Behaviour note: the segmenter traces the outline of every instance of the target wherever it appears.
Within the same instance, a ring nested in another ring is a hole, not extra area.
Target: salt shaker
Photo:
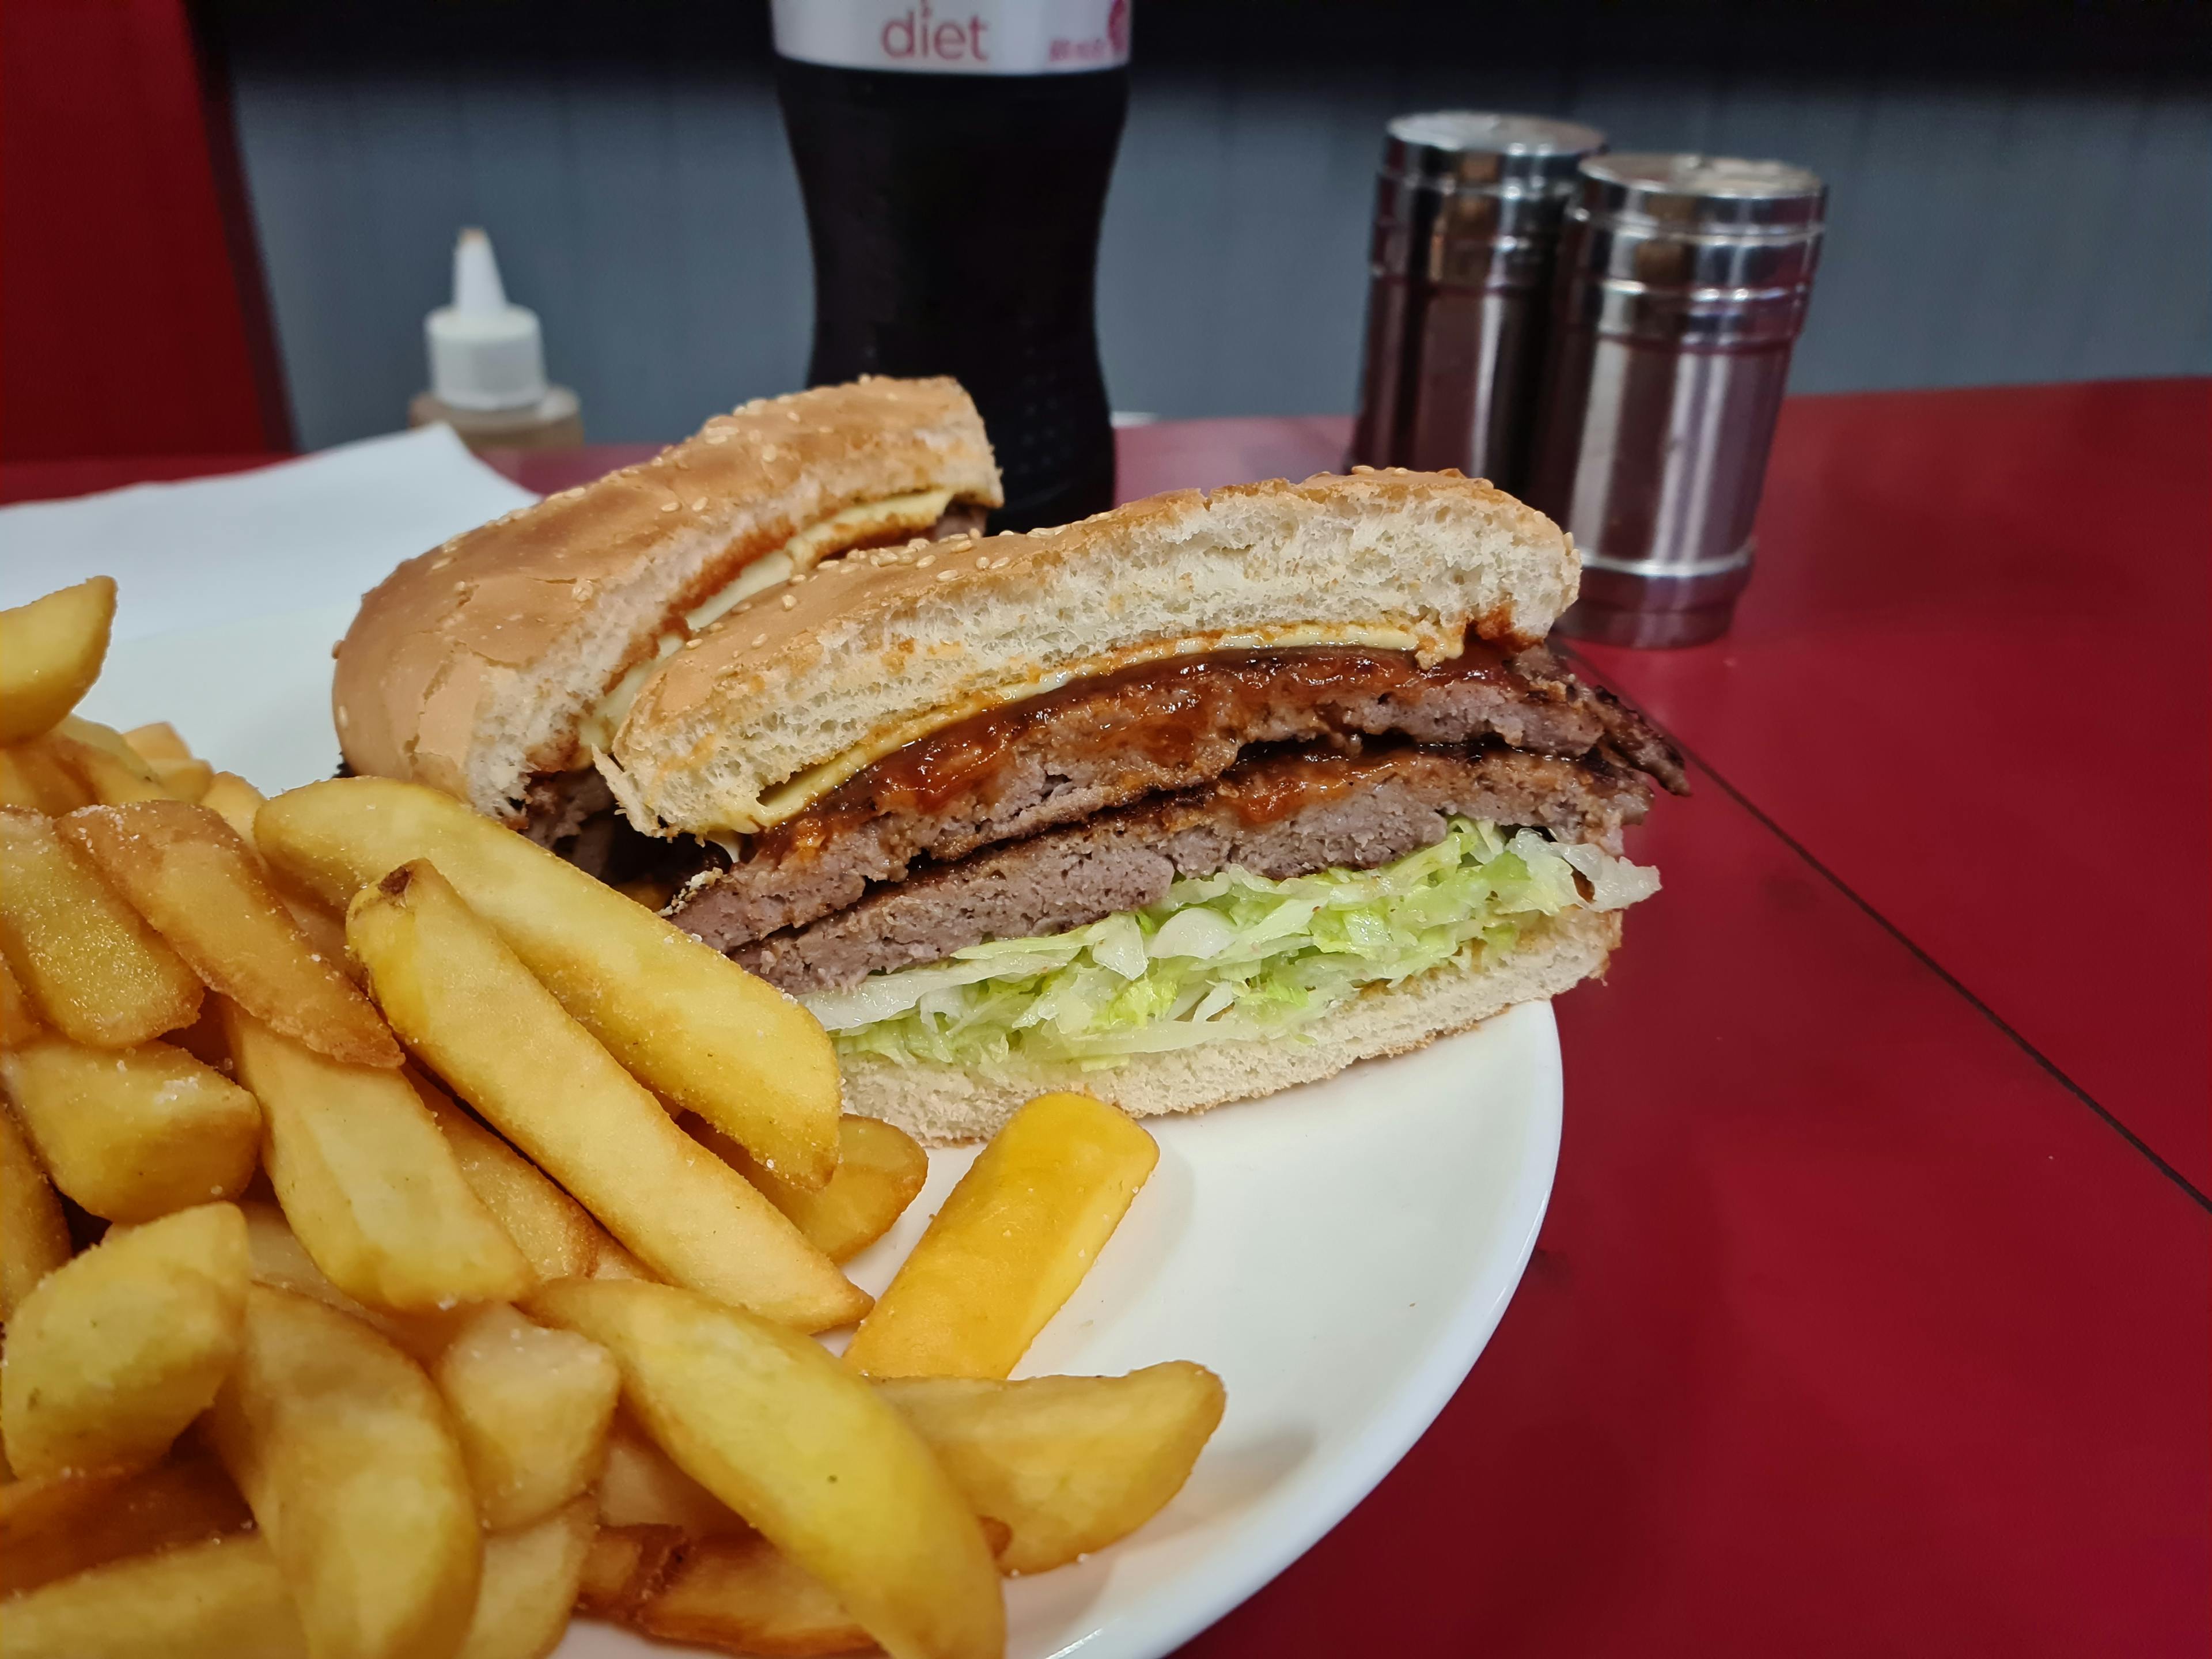
[[[1559,248],[1551,343],[1527,499],[1570,531],[1583,555],[1581,599],[1559,622],[1563,633],[1643,647],[1689,646],[1725,634],[1753,567],[1752,529],[1792,348],[1802,326],[1823,234],[1826,189],[1814,173],[1780,162],[1688,155],[1618,154],[1585,159]]]
[[[1539,382],[1553,252],[1579,160],[1602,149],[1603,135],[1586,125],[1526,115],[1449,111],[1399,117],[1389,123],[1377,190],[1362,392],[1351,459],[1365,464],[1431,470],[1455,468],[1516,491],[1522,485]]]

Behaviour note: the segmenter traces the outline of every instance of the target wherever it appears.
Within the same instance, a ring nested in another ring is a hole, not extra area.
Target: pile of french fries
[[[115,586],[102,578],[0,615],[0,1650],[12,1658],[528,1659],[550,1652],[578,1610],[665,1638],[742,1653],[965,1659],[1003,1651],[1002,1575],[1048,1571],[1125,1537],[1175,1496],[1222,1415],[1223,1389],[1201,1366],[1170,1362],[1124,1376],[1006,1379],[1117,1226],[1157,1158],[1135,1122],[1083,1095],[1033,1101],[977,1158],[878,1302],[839,1266],[884,1233],[923,1187],[923,1151],[890,1125],[842,1115],[831,1045],[804,1009],[632,901],[442,794],[383,780],[332,780],[267,800],[156,724],[122,734],[72,714],[105,659]],[[812,1334],[856,1325],[842,1359]]]

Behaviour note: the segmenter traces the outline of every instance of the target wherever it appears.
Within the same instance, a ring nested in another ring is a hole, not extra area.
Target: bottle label
[[[835,67],[937,74],[1029,75],[1086,71],[1119,67],[1129,59],[1130,0],[771,0],[775,52],[786,58]]]

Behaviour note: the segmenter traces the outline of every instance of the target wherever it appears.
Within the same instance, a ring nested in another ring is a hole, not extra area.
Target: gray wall
[[[2212,94],[2203,82],[2137,72],[1901,77],[1858,66],[1549,64],[1516,53],[1479,63],[1391,62],[1146,63],[1143,17],[1131,117],[1107,216],[1100,275],[1101,341],[1115,405],[1170,416],[1345,410],[1354,394],[1372,171],[1383,118],[1398,110],[1455,104],[1565,113],[1606,129],[1618,148],[1696,149],[1784,158],[1820,171],[1832,185],[1831,236],[1792,385],[1808,392],[2212,372]],[[552,372],[581,392],[590,434],[605,440],[672,439],[731,403],[801,383],[811,307],[800,205],[764,64],[752,46],[701,62],[568,52],[511,65],[265,48],[234,27],[228,56],[237,123],[301,443],[314,447],[392,428],[422,379],[421,315],[442,299],[453,231],[469,222],[491,230],[514,296],[543,314]]]

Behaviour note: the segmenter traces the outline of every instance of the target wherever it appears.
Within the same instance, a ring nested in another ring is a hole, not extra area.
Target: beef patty
[[[943,864],[806,926],[740,944],[716,927],[734,911],[706,900],[684,912],[682,924],[793,995],[848,987],[873,973],[937,961],[986,939],[1044,936],[1162,901],[1172,880],[1236,866],[1278,880],[1330,867],[1373,868],[1443,839],[1449,813],[1547,830],[1560,839],[1617,846],[1621,823],[1641,816],[1646,798],[1639,782],[1607,767],[1495,746],[1478,752],[1407,745],[1354,755],[1307,750],[1251,757],[1202,787],[1154,798]]]
[[[693,881],[670,913],[678,926],[728,950],[857,905],[873,886],[903,881],[918,867],[1085,820],[1155,794],[1184,791],[1220,780],[1255,745],[1322,743],[1354,756],[1374,738],[1454,746],[1491,740],[1538,755],[1590,761],[1634,793],[1640,817],[1645,773],[1672,790],[1683,785],[1680,757],[1633,710],[1575,680],[1541,647],[1511,656],[1474,644],[1462,657],[1424,671],[1408,653],[1333,647],[1215,653],[1131,667],[963,720],[868,766],[796,817],[756,838],[744,860]]]

